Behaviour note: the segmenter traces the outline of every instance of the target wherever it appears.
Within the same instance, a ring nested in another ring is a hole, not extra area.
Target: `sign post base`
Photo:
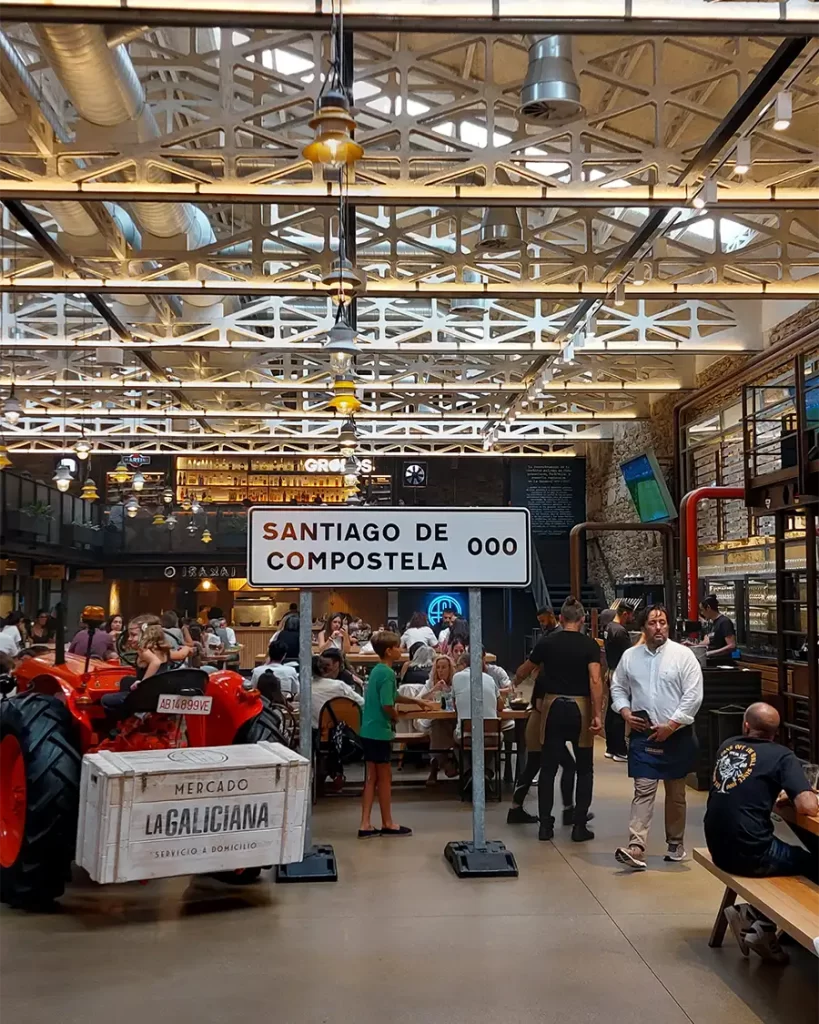
[[[518,877],[519,872],[514,856],[501,841],[487,841],[482,849],[477,849],[472,841],[452,841],[446,845],[444,853],[458,878],[471,877]]]
[[[338,880],[337,863],[332,845],[317,845],[307,850],[303,859],[299,862],[277,865],[275,875],[276,883],[297,882],[333,882]]]

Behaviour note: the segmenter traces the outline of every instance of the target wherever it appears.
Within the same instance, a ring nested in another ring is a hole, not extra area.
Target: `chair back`
[[[336,697],[324,704],[319,715],[319,742],[324,743],[328,742],[330,734],[337,722],[343,722],[349,726],[358,734],[361,726],[361,710],[359,705],[347,697]]]
[[[484,726],[484,745],[486,750],[496,750],[500,748],[501,727],[501,723],[500,719],[485,719],[483,724]],[[466,749],[471,749],[472,743],[472,726],[471,719],[463,719],[461,723],[462,747]]]

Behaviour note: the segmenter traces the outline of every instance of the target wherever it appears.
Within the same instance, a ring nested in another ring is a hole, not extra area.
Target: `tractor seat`
[[[169,694],[191,696],[203,696],[209,675],[202,670],[192,669],[180,669],[161,673],[143,682],[134,690],[129,692],[125,700],[119,707],[117,717],[124,718],[138,713],[155,712],[160,695]]]

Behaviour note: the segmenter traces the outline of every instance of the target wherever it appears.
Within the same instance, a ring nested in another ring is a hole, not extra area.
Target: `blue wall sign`
[[[431,625],[435,626],[441,621],[444,611],[454,611],[457,617],[463,618],[465,606],[463,596],[450,593],[432,593],[427,596],[426,613]]]

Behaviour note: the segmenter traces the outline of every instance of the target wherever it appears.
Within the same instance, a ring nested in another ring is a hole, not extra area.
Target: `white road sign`
[[[346,508],[283,506],[258,506],[248,509],[248,581],[252,586],[345,587],[367,586],[446,587],[459,586],[492,587],[528,585],[530,578],[530,528],[528,508]]]

